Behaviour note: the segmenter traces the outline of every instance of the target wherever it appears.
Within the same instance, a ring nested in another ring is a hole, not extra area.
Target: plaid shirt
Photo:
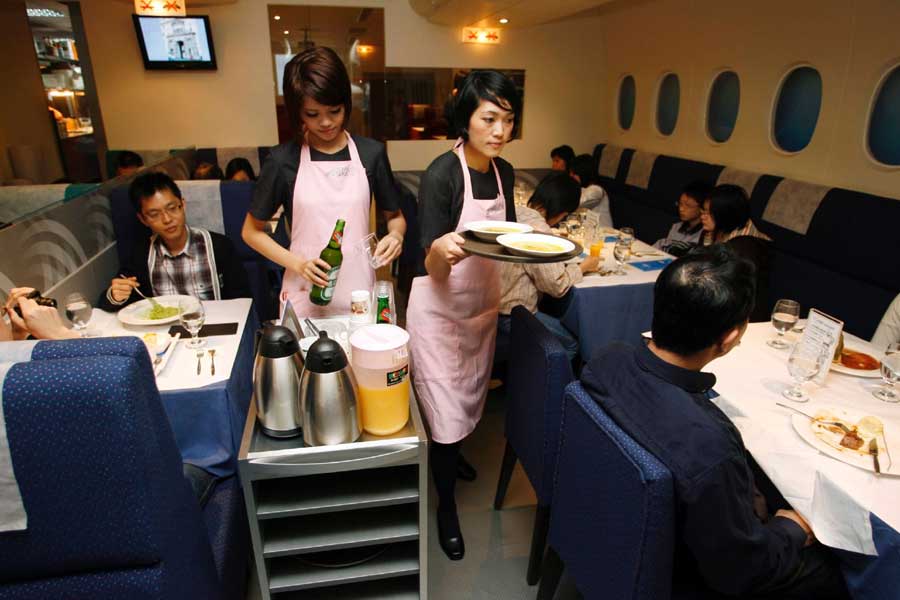
[[[168,250],[162,240],[155,236],[151,241],[152,246],[150,251],[156,255],[150,275],[154,296],[179,294],[194,296],[202,300],[214,300],[213,278],[219,275],[211,273],[209,255],[213,250],[207,246],[204,236],[200,231],[188,227],[188,239],[182,251],[173,256]]]

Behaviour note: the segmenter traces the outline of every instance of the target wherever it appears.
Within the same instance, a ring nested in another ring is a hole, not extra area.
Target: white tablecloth
[[[201,360],[201,374],[197,376],[197,352],[184,346],[186,338],[182,337],[164,369],[157,378],[157,385],[160,391],[195,388],[229,380],[250,309],[252,299],[239,299],[216,301],[204,301],[203,305],[206,311],[206,324],[238,322],[238,327],[235,335],[205,337],[206,345],[202,348],[207,352]],[[113,336],[124,335],[142,336],[146,332],[167,332],[172,325],[177,325],[178,321],[160,326],[129,326],[121,324],[115,313],[108,313],[99,309],[94,309],[89,328],[91,335]],[[215,349],[216,374],[211,376],[208,349]]]
[[[574,287],[579,288],[602,287],[624,285],[637,285],[655,282],[662,270],[643,271],[626,263],[625,267],[626,275],[610,275],[602,276],[597,273],[588,274]],[[660,260],[674,258],[669,255],[639,240],[635,240],[632,250],[639,253],[654,253],[650,256],[632,256],[628,263]],[[601,270],[616,269],[616,263],[612,253],[616,242],[605,242],[601,254],[602,259]]]
[[[900,477],[879,475],[841,462],[819,452],[800,438],[791,425],[791,412],[775,403],[792,404],[780,394],[792,383],[787,368],[788,350],[777,350],[766,345],[765,341],[775,335],[775,329],[767,322],[750,325],[739,347],[706,367],[717,376],[716,390],[721,396],[715,401],[739,428],[747,447],[758,463],[793,507],[809,521],[817,538],[828,546],[870,555],[876,555],[869,516],[871,511],[895,530],[900,531]],[[809,403],[797,404],[798,409],[814,414],[819,407],[830,405],[878,417],[884,422],[886,431],[900,432],[900,405],[881,402],[870,393],[882,380],[856,377],[830,371],[824,386],[808,383],[804,387],[811,397]],[[878,357],[879,352],[852,335],[845,334],[846,343]],[[900,456],[893,452],[892,460],[900,460]]]

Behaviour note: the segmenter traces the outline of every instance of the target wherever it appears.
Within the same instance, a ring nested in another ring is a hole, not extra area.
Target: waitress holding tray
[[[347,71],[337,54],[331,48],[317,47],[296,55],[285,67],[283,83],[285,106],[295,130],[295,139],[274,147],[262,167],[248,214],[243,225],[242,237],[248,245],[286,269],[282,290],[282,300],[290,299],[299,316],[324,316],[350,313],[350,293],[356,289],[372,290],[375,274],[365,255],[359,249],[358,242],[369,233],[371,196],[374,192],[376,206],[383,211],[389,233],[379,241],[375,256],[382,265],[400,256],[406,224],[399,207],[396,187],[384,144],[375,140],[349,134],[345,129],[351,110],[351,88]],[[330,240],[338,218],[346,221],[342,243],[343,260],[331,302],[323,307],[309,301],[312,285],[327,286],[330,266],[318,256]],[[290,250],[283,248],[267,234],[265,226],[281,205],[291,230]]]
[[[494,350],[500,294],[498,263],[464,253],[464,223],[479,220],[516,221],[513,199],[514,172],[511,165],[498,157],[509,140],[514,136],[521,118],[521,101],[513,81],[495,71],[474,71],[464,80],[454,103],[452,119],[461,136],[453,150],[435,158],[422,177],[419,196],[422,242],[426,252],[423,271],[413,280],[407,316],[414,385],[423,412],[429,424],[432,438],[431,467],[439,498],[438,521],[440,545],[451,560],[461,560],[465,551],[455,503],[455,478],[475,479],[474,469],[460,457],[460,442],[473,431],[481,416],[486,397]]]

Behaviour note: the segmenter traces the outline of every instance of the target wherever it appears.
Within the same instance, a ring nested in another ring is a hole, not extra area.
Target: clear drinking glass
[[[568,229],[568,239],[584,246],[584,229],[579,220],[570,220],[567,225]]]
[[[617,264],[617,269],[615,273],[617,275],[627,275],[624,266],[631,254],[631,242],[626,242],[621,239],[615,243],[613,251],[613,256]]]
[[[629,227],[624,227],[619,230],[619,241],[627,243],[630,247],[634,240],[634,232],[633,228]]]
[[[881,374],[884,384],[872,393],[875,397],[885,402],[896,403],[900,400],[900,394],[894,388],[894,383],[900,382],[900,342],[896,342],[888,345],[881,360]]]
[[[203,347],[206,342],[198,337],[198,335],[205,321],[205,310],[201,301],[196,298],[184,299],[179,304],[180,311],[179,320],[182,326],[186,330],[191,334],[191,340],[185,344],[188,348],[195,349]]]
[[[783,391],[783,397],[796,402],[808,402],[809,396],[802,390],[802,384],[816,376],[825,365],[826,359],[826,353],[824,349],[814,344],[806,344],[797,342],[792,349],[788,362],[788,370],[794,381],[794,386]]]
[[[365,256],[366,260],[374,270],[383,265],[382,264],[380,259],[376,258],[376,251],[379,240],[374,233],[370,233],[361,239],[357,244],[358,250]]]
[[[82,337],[86,336],[88,324],[92,315],[92,306],[82,294],[78,293],[70,293],[65,300],[65,313],[67,318],[73,325],[73,327]]]
[[[788,343],[784,341],[783,337],[786,332],[792,329],[799,319],[800,309],[799,303],[793,300],[787,299],[779,299],[775,305],[771,317],[773,325],[777,332],[777,337],[767,341],[768,346],[778,349],[785,349],[789,347]]]

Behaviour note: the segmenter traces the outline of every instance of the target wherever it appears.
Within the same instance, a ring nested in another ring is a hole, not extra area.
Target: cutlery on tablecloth
[[[133,290],[140,296],[150,302],[153,308],[160,307],[162,306],[152,297],[147,297],[144,293],[140,291],[139,287],[134,287]],[[120,278],[127,279],[124,275],[120,274],[119,275]]]
[[[831,425],[839,427],[846,433],[851,433],[852,430],[843,423],[835,421],[827,421],[811,415],[795,407],[778,402],[776,402],[777,405],[786,408],[804,416],[805,416],[811,420],[824,425]]]
[[[215,376],[215,367],[214,358],[216,350],[214,349],[209,349],[209,354],[211,362],[211,375]]]
[[[881,473],[879,461],[879,454],[877,442],[877,438],[872,438],[869,443],[869,453],[872,457],[875,471],[876,475]]]
[[[196,355],[197,357],[197,375],[199,376],[201,373],[201,360],[202,358],[205,354],[205,350],[200,349],[202,350],[198,350]]]
[[[154,373],[157,377],[164,370],[172,354],[174,353],[177,343],[181,336],[180,334],[176,334],[172,338],[166,351],[162,356],[154,360]]]

